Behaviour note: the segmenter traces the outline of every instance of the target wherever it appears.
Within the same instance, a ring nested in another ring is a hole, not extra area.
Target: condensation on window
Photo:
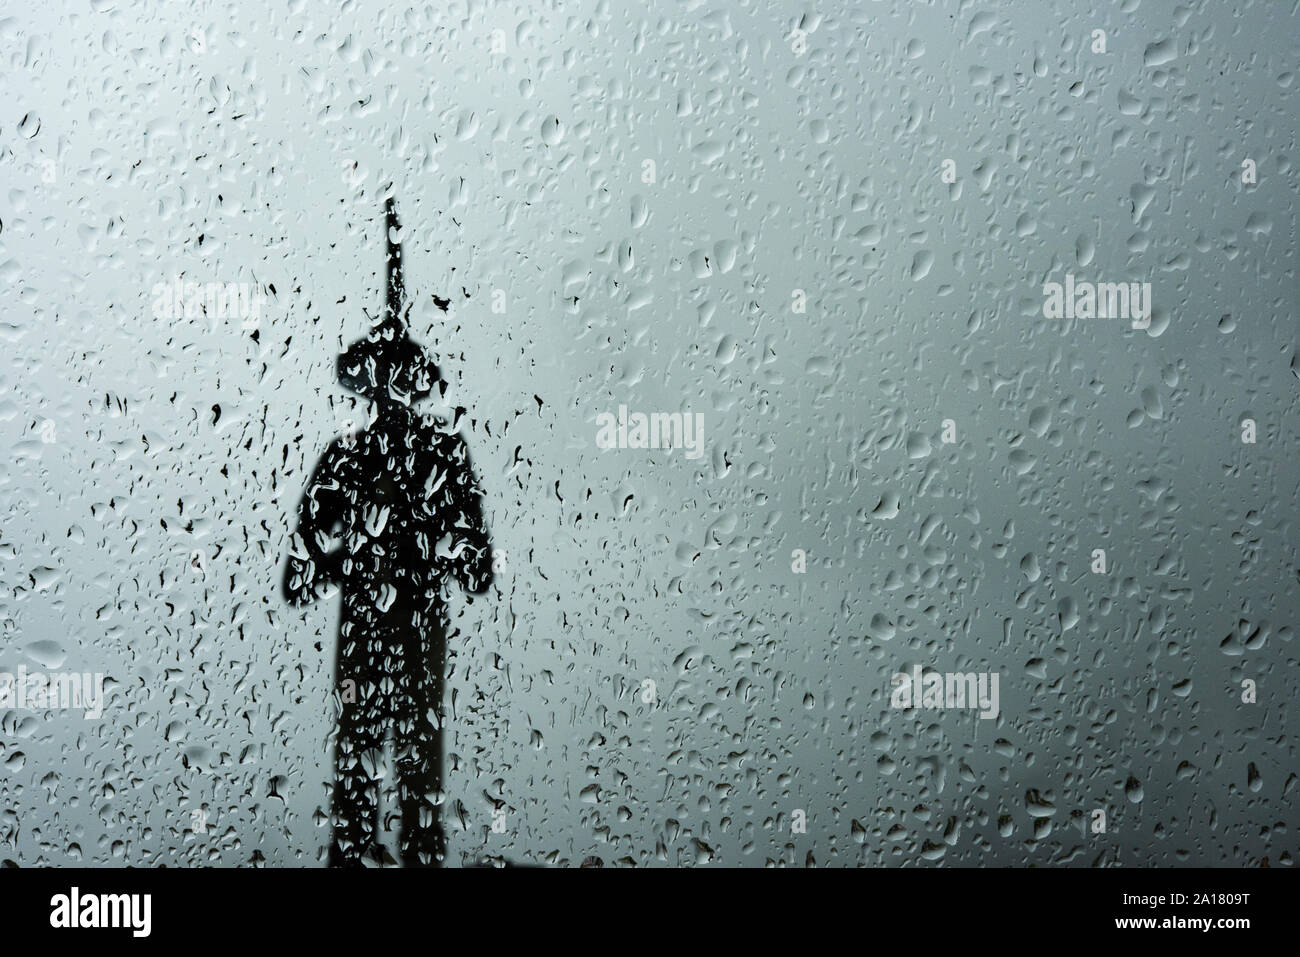
[[[0,431],[9,449],[0,480],[0,862],[27,865],[412,866],[1288,866],[1294,851],[1297,552],[1296,13],[1292,4],[989,2],[321,4],[17,4],[0,11]]]

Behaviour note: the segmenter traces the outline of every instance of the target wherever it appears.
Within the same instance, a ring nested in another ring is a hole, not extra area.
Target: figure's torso
[[[381,422],[357,434],[350,443],[341,439],[332,449],[331,476],[338,484],[338,531],[341,542],[344,592],[370,593],[382,612],[386,604],[414,602],[421,606],[437,603],[443,579],[449,572],[447,542],[457,522],[456,489],[468,480],[460,440],[417,420],[392,426]],[[386,593],[386,586],[396,591],[396,595]]]

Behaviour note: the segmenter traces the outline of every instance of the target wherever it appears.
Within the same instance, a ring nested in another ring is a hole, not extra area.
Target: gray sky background
[[[316,456],[361,413],[335,379],[335,358],[382,304],[381,196],[392,183],[402,216],[413,335],[437,349],[481,481],[503,574],[485,599],[454,599],[446,805],[453,863],[491,855],[548,863],[913,865],[972,864],[1278,865],[1294,854],[1297,543],[1296,10],[1295,3],[835,2],[819,3],[98,3],[0,4],[0,432],[12,452],[0,471],[0,669],[103,671],[110,679],[106,714],[0,712],[0,857],[23,863],[318,865],[327,839],[331,667],[337,602],[291,610],[277,591],[293,510]],[[889,709],[890,676],[913,667],[1001,674],[1001,716]],[[1087,281],[1152,283],[1153,325],[1043,318],[1042,284],[1069,273]],[[256,336],[233,320],[154,318],[151,289],[176,277],[265,288]],[[705,454],[595,447],[597,414],[629,410],[704,414]],[[507,807],[507,833],[491,833],[493,799]],[[1098,808],[1109,818],[1102,836],[1080,826]],[[1088,571],[1093,548],[1107,549],[1108,574]],[[1258,703],[1241,704],[1242,679],[1258,682]]]

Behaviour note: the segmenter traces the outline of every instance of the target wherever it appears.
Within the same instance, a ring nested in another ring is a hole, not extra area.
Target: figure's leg
[[[361,866],[365,857],[375,855],[379,845],[379,787],[375,772],[382,754],[384,723],[379,707],[380,694],[368,662],[349,667],[349,658],[353,663],[365,655],[356,655],[340,661],[336,692],[341,706],[335,752],[335,786],[333,800],[333,832],[330,853],[330,866]]]
[[[442,701],[445,640],[443,629],[435,618],[431,623],[422,617],[423,627],[413,636],[409,646],[415,652],[407,658],[402,696],[403,706],[396,725],[395,742],[402,824],[400,847],[403,864],[408,867],[439,867],[446,857],[446,844],[438,804],[442,799],[443,730]]]

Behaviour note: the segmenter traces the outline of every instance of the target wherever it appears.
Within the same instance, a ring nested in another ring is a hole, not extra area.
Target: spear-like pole
[[[385,207],[386,221],[387,279],[386,302],[386,319],[396,324],[398,333],[405,332],[405,317],[402,311],[404,296],[404,289],[402,267],[402,249],[400,239],[400,228],[394,200],[391,196],[386,199]]]

